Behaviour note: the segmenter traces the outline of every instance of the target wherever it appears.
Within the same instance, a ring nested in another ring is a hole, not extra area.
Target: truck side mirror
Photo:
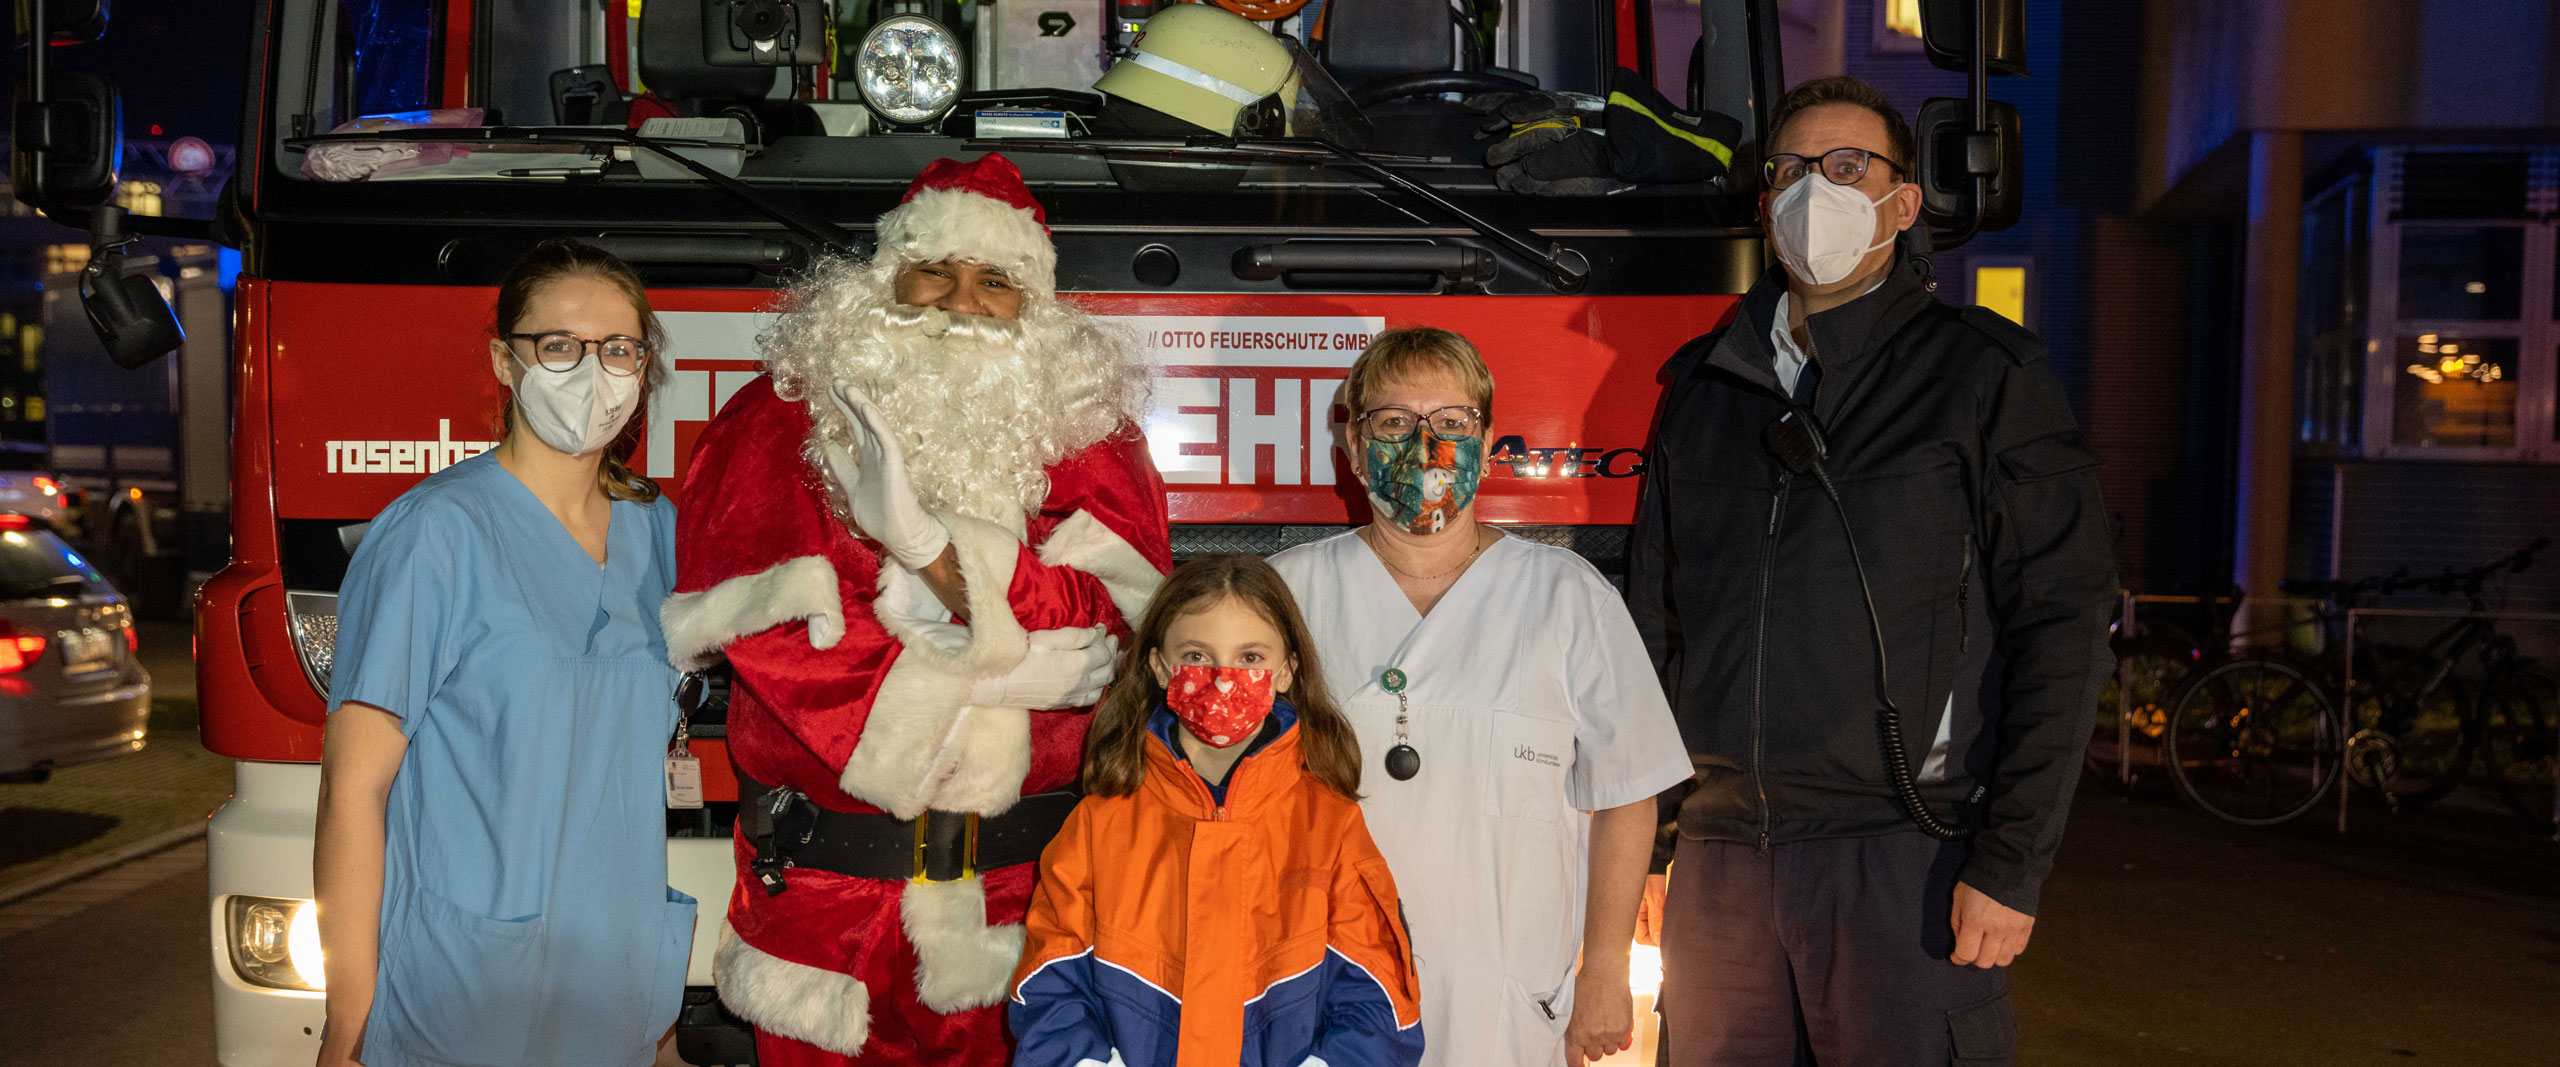
[[[48,24],[50,42],[55,45],[71,45],[93,43],[101,39],[109,21],[107,0],[49,0],[41,5],[21,0],[16,4],[16,36],[22,46],[32,40],[35,20],[40,17]]]
[[[18,199],[52,214],[66,214],[104,202],[111,195],[122,156],[120,98],[113,81],[97,74],[51,71],[50,48],[94,42],[103,35],[108,21],[106,0],[16,0],[17,41],[27,56],[26,70],[15,97],[12,118],[11,173]]]
[[[101,75],[84,72],[54,72],[44,99],[34,99],[32,86],[22,83],[16,98],[10,165],[19,198],[54,215],[68,215],[103,202],[113,193],[122,153],[120,95],[113,82]]]
[[[178,349],[185,334],[149,272],[128,272],[121,248],[131,239],[122,233],[124,209],[109,205],[96,208],[91,216],[92,256],[78,278],[82,307],[109,356],[127,370],[138,368]]]
[[[1975,20],[1978,13],[1988,31],[1985,64],[1990,75],[2027,77],[2023,0],[1921,0],[1922,41],[1930,62],[1939,68],[1960,73],[1967,72],[1976,44]]]
[[[2023,204],[2021,121],[2015,106],[2002,101],[1987,101],[1986,117],[1991,133],[1973,133],[1968,100],[1961,98],[1931,98],[1924,103],[1914,127],[1918,158],[1915,177],[1923,192],[1923,218],[1969,231],[2001,230],[2015,224]],[[1976,205],[1977,178],[1984,178],[1982,203]]]

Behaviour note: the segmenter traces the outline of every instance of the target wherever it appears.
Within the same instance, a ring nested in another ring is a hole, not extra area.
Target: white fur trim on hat
[[[847,1056],[858,1054],[868,1037],[868,990],[855,976],[784,960],[749,945],[724,924],[714,964],[714,985],[723,1004],[757,1028]]]
[[[834,647],[844,634],[842,599],[833,567],[824,556],[804,556],[785,561],[763,571],[732,578],[700,591],[670,595],[661,608],[661,626],[671,665],[687,672],[715,662],[727,644],[795,620],[807,620],[811,646],[822,650]]]
[[[1009,979],[1022,954],[1026,934],[1022,924],[991,925],[986,920],[984,886],[978,877],[974,876],[953,882],[910,882],[901,892],[902,925],[919,958],[916,975],[918,999],[927,1007],[946,1014],[996,1004],[1005,999]]]
[[[1135,630],[1165,575],[1115,531],[1085,510],[1079,510],[1060,523],[1042,544],[1037,555],[1041,562],[1052,567],[1069,567],[1100,579],[1131,629]]]
[[[1057,254],[1050,237],[1028,208],[1019,208],[980,194],[957,189],[925,189],[903,204],[880,217],[876,225],[878,244],[877,257],[902,265],[959,259],[1002,268],[1023,288],[1044,295],[1054,294]]]
[[[998,814],[1016,802],[1029,765],[1028,717],[1022,709],[968,706],[973,680],[1013,670],[1028,653],[1028,635],[1013,615],[1007,596],[1022,545],[1009,533],[990,523],[944,514],[971,608],[966,644],[954,651],[935,640],[945,627],[927,628],[889,608],[889,596],[874,600],[875,615],[902,646],[880,683],[860,736],[838,779],[846,793],[907,820],[928,809]]]

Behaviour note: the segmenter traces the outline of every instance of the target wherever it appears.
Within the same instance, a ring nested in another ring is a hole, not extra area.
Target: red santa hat
[[[913,180],[900,206],[881,216],[876,225],[878,256],[901,266],[954,259],[971,261],[1004,269],[1020,287],[1045,295],[1054,293],[1056,257],[1041,205],[1034,199],[1016,166],[1000,154],[990,153],[968,163],[938,158]]]

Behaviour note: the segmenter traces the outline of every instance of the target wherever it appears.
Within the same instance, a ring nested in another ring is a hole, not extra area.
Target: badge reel
[[[1399,707],[1393,744],[1384,757],[1385,766],[1390,776],[1399,781],[1410,780],[1418,774],[1420,763],[1418,751],[1409,743],[1409,712],[1405,691],[1407,683],[1406,675],[1399,669],[1389,668],[1382,675],[1380,680],[1383,688],[1397,697]]]
[[[689,752],[689,734],[690,710],[681,711],[665,761],[666,806],[670,809],[690,810],[704,807],[699,759]]]

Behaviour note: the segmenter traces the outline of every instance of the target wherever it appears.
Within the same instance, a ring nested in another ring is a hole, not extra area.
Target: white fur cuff
[[[868,991],[854,976],[787,961],[756,949],[724,926],[714,965],[714,983],[724,1005],[757,1028],[847,1056],[858,1054],[868,1036]]]
[[[1029,762],[1028,716],[1020,709],[967,706],[973,680],[1013,670],[1028,653],[1027,635],[1012,613],[1008,597],[1021,543],[993,524],[946,515],[971,608],[967,644],[956,652],[946,648],[914,620],[889,608],[890,596],[875,600],[875,615],[903,647],[876,691],[862,733],[840,774],[839,785],[846,793],[907,820],[929,809],[998,814],[1017,802]]]
[[[661,625],[671,665],[688,672],[715,662],[727,644],[795,620],[807,620],[811,646],[821,649],[833,648],[844,635],[842,597],[832,565],[822,555],[793,558],[761,572],[728,579],[702,591],[670,595],[661,607]]]
[[[1152,597],[1166,576],[1124,539],[1088,511],[1079,510],[1057,526],[1039,549],[1038,557],[1045,565],[1067,567],[1082,571],[1100,580],[1132,630],[1136,629]]]
[[[1010,976],[1020,960],[1026,936],[1021,924],[989,925],[986,920],[984,887],[980,879],[974,876],[956,882],[912,882],[901,893],[902,926],[918,954],[917,984],[919,1001],[929,1008],[946,1014],[996,1004],[1005,999]]]

